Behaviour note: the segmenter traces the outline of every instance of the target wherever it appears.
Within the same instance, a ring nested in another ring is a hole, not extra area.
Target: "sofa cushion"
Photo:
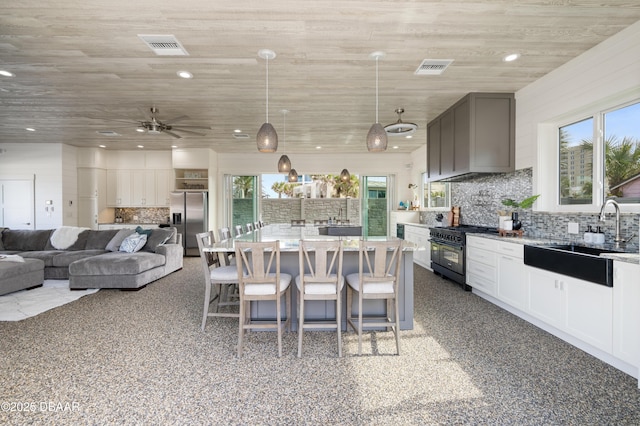
[[[147,234],[138,234],[137,232],[131,235],[130,235],[124,239],[120,246],[119,251],[122,252],[133,253],[138,251],[146,244],[147,238]]]
[[[69,269],[70,274],[75,276],[88,275],[134,275],[161,266],[165,265],[165,256],[157,254],[139,251],[141,252],[129,253],[120,252],[108,253],[79,260],[70,264]]]
[[[42,261],[37,259],[25,259],[25,262],[0,262],[0,276],[2,279],[16,277],[27,273],[44,269],[44,265]]]
[[[18,253],[24,258],[39,259],[43,261],[46,267],[53,267],[53,258],[62,252],[58,250],[42,250],[40,251],[27,251]]]
[[[159,228],[157,229],[153,229],[151,235],[147,239],[146,243],[142,249],[144,251],[155,252],[158,246],[167,243],[174,236],[176,232],[176,228]]]
[[[2,240],[2,235],[3,231],[7,228],[1,227],[0,228],[0,251],[6,250],[5,249]]]
[[[72,263],[77,260],[102,254],[107,253],[107,251],[103,249],[98,249],[96,250],[81,250],[61,252],[55,256],[51,259],[53,267],[68,267]]]
[[[105,248],[108,251],[116,252],[119,251],[120,246],[123,240],[130,235],[136,232],[130,229],[120,229],[110,241]]]
[[[48,243],[51,234],[53,230],[17,230],[7,229],[2,233],[4,250],[19,251],[37,251],[44,250]]]
[[[88,236],[85,247],[85,250],[106,250],[107,245],[118,232],[118,229],[112,229],[110,230],[89,230]]]

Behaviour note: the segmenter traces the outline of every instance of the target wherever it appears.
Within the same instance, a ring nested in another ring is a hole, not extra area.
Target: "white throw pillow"
[[[145,245],[147,240],[147,235],[143,234],[134,233],[124,239],[120,246],[119,251],[124,252],[133,253],[138,251]]]

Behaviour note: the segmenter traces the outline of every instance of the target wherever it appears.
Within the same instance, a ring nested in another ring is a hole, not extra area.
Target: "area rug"
[[[19,321],[34,316],[51,309],[74,301],[84,296],[95,293],[99,289],[93,289],[73,291],[69,289],[69,280],[45,280],[42,287],[29,290],[24,290],[0,296],[0,321]]]

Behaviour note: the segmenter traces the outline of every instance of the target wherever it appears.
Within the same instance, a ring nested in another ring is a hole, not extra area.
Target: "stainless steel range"
[[[456,227],[436,227],[430,228],[431,242],[431,267],[436,274],[450,279],[462,285],[464,290],[470,291],[471,287],[466,284],[465,279],[466,268],[465,255],[466,233],[498,233],[497,228],[486,227],[467,225],[463,225]]]

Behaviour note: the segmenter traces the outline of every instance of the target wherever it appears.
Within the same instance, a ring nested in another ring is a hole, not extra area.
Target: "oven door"
[[[464,248],[459,246],[450,245],[441,243],[434,243],[432,240],[431,245],[431,253],[433,262],[454,272],[463,275],[464,273]]]

